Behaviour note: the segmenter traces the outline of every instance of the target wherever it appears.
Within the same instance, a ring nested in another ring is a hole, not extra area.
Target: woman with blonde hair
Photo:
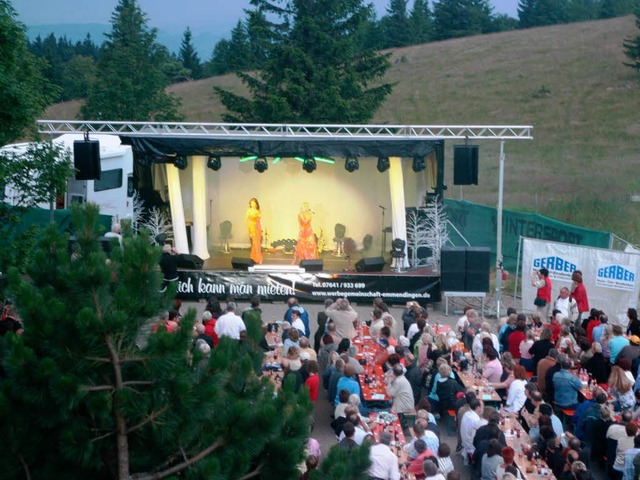
[[[600,343],[602,347],[602,353],[606,361],[609,362],[611,357],[610,342],[613,337],[613,326],[607,323],[604,327],[604,331],[600,340]]]
[[[423,371],[426,369],[429,363],[428,353],[430,350],[433,339],[432,335],[428,333],[423,333],[420,339],[416,344],[417,351],[418,365],[420,370]]]
[[[633,409],[635,402],[635,396],[633,390],[633,383],[627,376],[624,370],[617,365],[613,365],[611,371],[608,383],[609,388],[608,392],[615,399],[614,406],[615,410],[624,410]]]
[[[445,334],[437,334],[435,338],[432,348],[428,354],[429,359],[435,361],[439,358],[448,354],[450,350]]]

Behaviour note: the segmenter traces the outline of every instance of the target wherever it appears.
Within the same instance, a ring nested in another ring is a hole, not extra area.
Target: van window
[[[123,169],[115,169],[113,170],[104,170],[101,172],[101,176],[100,180],[94,180],[94,191],[96,192],[119,188],[122,187],[123,181]]]

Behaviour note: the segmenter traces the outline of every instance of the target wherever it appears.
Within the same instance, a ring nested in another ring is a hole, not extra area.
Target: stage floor
[[[319,257],[323,262],[322,272],[332,273],[345,272],[356,272],[356,263],[363,258],[380,257],[380,251],[368,250],[370,251],[360,251],[353,255],[350,259],[342,255],[336,255],[331,251],[322,252]],[[210,258],[205,261],[203,266],[203,270],[215,271],[233,270],[232,259],[249,259],[249,249],[232,249],[227,253],[218,248],[209,250]],[[263,265],[291,265],[293,261],[293,253],[288,253],[281,249],[265,249],[263,252]],[[388,254],[384,256],[385,263],[381,272],[370,272],[377,274],[399,274],[391,266],[392,258]],[[433,269],[429,267],[421,267],[416,269],[408,269],[402,273],[409,273],[413,275],[429,275],[433,274]]]

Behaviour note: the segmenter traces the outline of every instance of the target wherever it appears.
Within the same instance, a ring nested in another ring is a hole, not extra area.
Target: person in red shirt
[[[205,327],[205,334],[212,338],[214,345],[214,347],[218,345],[219,339],[218,335],[215,333],[215,329],[216,321],[213,315],[210,311],[206,310],[202,316],[202,322]]]
[[[309,360],[307,363],[307,368],[309,375],[304,385],[308,388],[310,400],[315,403],[317,401],[319,392],[319,382],[318,369],[319,369],[317,361]]]
[[[526,316],[523,314],[519,314],[517,318],[515,330],[510,334],[508,339],[509,351],[514,359],[520,359],[521,355],[520,350],[520,343],[526,340],[525,327],[526,329]]]
[[[541,319],[545,322],[549,320],[549,314],[551,307],[551,301],[552,283],[550,278],[548,269],[544,268],[533,272],[531,281],[533,286],[537,289],[536,298],[544,300],[545,304],[544,306],[536,306],[536,307]]]
[[[578,308],[579,316],[576,322],[576,326],[582,320],[589,315],[590,311],[586,289],[584,285],[581,271],[577,270],[572,273],[571,297],[576,300]]]
[[[586,334],[589,341],[593,343],[594,339],[593,338],[593,329],[601,324],[599,316],[599,312],[591,315],[587,324]]]

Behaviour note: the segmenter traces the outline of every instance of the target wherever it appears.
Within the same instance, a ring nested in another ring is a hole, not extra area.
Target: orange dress
[[[250,257],[255,263],[260,264],[262,263],[263,259],[261,248],[262,235],[261,220],[261,211],[255,208],[249,208],[246,215],[248,223],[248,229],[251,242],[251,248]]]
[[[296,247],[294,258],[299,260],[306,259],[318,259],[316,239],[311,226],[312,216],[310,212],[302,212],[298,214],[299,231],[299,235]]]

